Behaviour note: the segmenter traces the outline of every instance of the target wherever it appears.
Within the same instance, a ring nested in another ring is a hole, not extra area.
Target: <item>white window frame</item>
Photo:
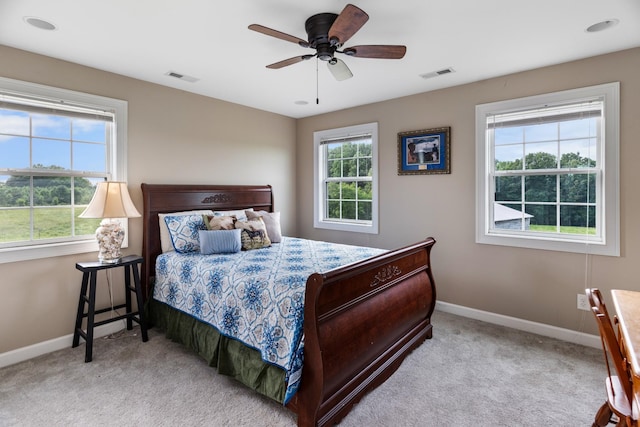
[[[378,234],[378,122],[370,123],[314,132],[314,228],[373,234]],[[324,182],[327,176],[327,163],[322,145],[323,141],[347,138],[366,134],[371,134],[372,148],[372,221],[337,221],[325,218],[324,201],[326,199]]]
[[[612,256],[620,256],[619,167],[619,81],[600,85],[522,98],[476,105],[476,243],[488,244]],[[494,157],[487,127],[487,118],[495,114],[539,108],[548,105],[555,105],[600,97],[603,101],[602,137],[604,141],[598,154],[602,174],[596,184],[598,191],[597,207],[601,222],[601,241],[590,240],[588,235],[572,237],[566,234],[557,235],[521,232],[511,232],[490,227],[493,221],[493,177]]]
[[[108,111],[114,114],[115,137],[107,155],[111,180],[126,181],[127,161],[127,115],[128,105],[126,101],[27,82],[0,77],[0,91],[11,95],[31,97],[55,103],[63,103]],[[5,263],[99,251],[96,238],[92,237],[82,240],[72,240],[61,242],[9,247],[0,249],[0,264]],[[125,230],[125,239],[122,247],[128,247],[128,221],[124,218],[123,223]]]

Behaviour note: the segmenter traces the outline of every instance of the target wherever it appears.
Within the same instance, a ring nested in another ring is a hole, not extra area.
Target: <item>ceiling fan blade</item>
[[[350,56],[365,58],[394,59],[402,59],[406,52],[406,46],[398,45],[361,45],[359,46],[353,46],[345,49],[341,52]]]
[[[299,38],[276,30],[257,24],[252,24],[247,27],[251,30],[270,36],[277,38],[297,44],[303,47],[308,47],[309,45],[308,41]]]
[[[330,71],[336,80],[340,81],[348,79],[354,76],[346,64],[340,59],[335,58],[332,60],[327,62],[327,66]]]
[[[284,67],[290,65],[307,60],[315,56],[316,55],[303,55],[301,56],[293,57],[288,59],[277,62],[266,66],[267,68],[272,69],[279,69]]]
[[[331,45],[342,46],[349,39],[369,20],[369,15],[359,8],[351,4],[347,4],[343,10],[330,27],[328,34]]]

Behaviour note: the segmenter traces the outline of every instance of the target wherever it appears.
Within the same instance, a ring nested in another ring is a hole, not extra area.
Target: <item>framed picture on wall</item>
[[[451,155],[450,146],[451,131],[450,127],[437,128],[403,132],[398,133],[398,175],[433,174],[450,174],[450,160]]]

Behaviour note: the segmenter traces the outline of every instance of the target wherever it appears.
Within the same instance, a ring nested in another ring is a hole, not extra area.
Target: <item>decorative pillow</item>
[[[246,210],[253,211],[253,207],[248,209],[233,210],[223,211],[214,211],[213,214],[215,216],[234,216],[240,221],[247,221],[247,217],[245,212]]]
[[[267,247],[271,245],[271,242],[267,233],[265,224],[262,218],[259,218],[246,221],[238,221],[235,223],[235,227],[242,230],[241,235],[242,249],[245,250],[257,249]]]
[[[241,229],[233,229],[231,230],[199,230],[200,252],[206,255],[211,254],[234,253],[240,252],[242,247],[241,242]]]
[[[199,235],[198,231],[206,229],[202,215],[181,215],[177,216],[165,216],[164,220],[168,228],[172,243],[175,250],[180,253],[198,252],[200,250],[199,241]]]
[[[163,253],[175,250],[174,249],[171,237],[168,229],[164,219],[167,216],[192,215],[199,215],[206,214],[213,215],[213,210],[195,210],[191,211],[176,212],[164,214],[158,214],[159,220],[160,234],[161,248]]]
[[[223,216],[203,215],[203,219],[208,230],[233,230],[236,219],[235,215],[227,216]]]
[[[280,212],[254,211],[245,211],[246,215],[249,220],[262,217],[266,227],[267,234],[270,239],[272,243],[277,243],[281,242],[282,238],[281,228],[280,221]]]

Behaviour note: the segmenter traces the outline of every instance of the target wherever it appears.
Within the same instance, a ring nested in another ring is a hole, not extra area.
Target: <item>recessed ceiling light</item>
[[[606,30],[611,28],[615,26],[619,23],[619,19],[611,19],[603,21],[597,23],[590,26],[585,30],[588,32],[598,32]]]
[[[304,100],[297,100],[299,101],[295,101],[294,104],[299,105],[308,105],[308,102]]]
[[[57,29],[56,25],[48,21],[35,17],[24,17],[23,20],[27,23],[39,29],[45,30],[49,30],[49,31]]]

